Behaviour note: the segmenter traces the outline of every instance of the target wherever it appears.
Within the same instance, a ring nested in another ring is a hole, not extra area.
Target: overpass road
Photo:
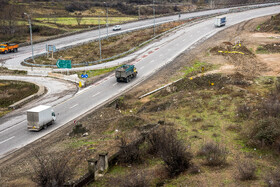
[[[154,44],[146,53],[139,57],[133,62],[136,66],[139,72],[138,76],[129,83],[117,83],[113,74],[78,93],[73,97],[53,107],[58,114],[56,124],[55,124],[47,129],[39,132],[29,132],[26,127],[26,121],[14,124],[8,128],[2,129],[0,124],[0,158],[24,146],[62,126],[66,123],[73,120],[77,117],[92,109],[100,106],[110,99],[114,98],[145,80],[165,65],[171,61],[183,52],[194,46],[199,42],[202,42],[222,30],[235,24],[258,17],[275,14],[280,12],[280,5],[276,6],[256,9],[238,13],[227,14],[227,27],[215,28],[213,24],[214,20],[210,19],[203,21],[188,27],[184,27],[171,33],[168,37],[162,39]]]

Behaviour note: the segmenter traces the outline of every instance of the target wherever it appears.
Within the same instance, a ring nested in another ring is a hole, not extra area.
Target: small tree
[[[119,146],[120,148],[120,154],[118,158],[118,161],[122,163],[126,163],[130,164],[135,163],[140,163],[141,161],[141,153],[139,149],[139,145],[137,144],[132,144],[134,143],[128,144],[127,141],[123,138],[121,138],[121,145]]]
[[[81,13],[76,13],[76,20],[79,27],[83,18]]]
[[[209,142],[202,146],[200,150],[197,154],[198,156],[202,156],[206,159],[205,164],[209,166],[221,166],[225,164],[226,164],[226,160],[228,155],[228,152],[225,147],[219,145],[219,144],[211,142]]]
[[[239,175],[238,178],[243,181],[248,180],[252,180],[256,178],[256,177],[255,173],[256,169],[255,163],[254,165],[250,160],[246,159],[244,160],[239,160],[238,165],[237,163],[238,175]]]
[[[177,139],[177,135],[174,129],[169,129],[163,128],[159,130],[152,133],[148,138],[149,141],[151,146],[150,151],[151,152],[159,155],[162,159],[166,165],[166,168],[169,173],[170,176],[175,176],[186,170],[191,166],[190,162],[192,158],[192,154],[191,153],[186,151],[186,147],[184,145],[183,141]]]
[[[32,152],[34,159],[35,160],[32,160],[31,164],[34,170],[34,174],[32,176],[32,181],[36,183],[38,186],[47,187],[56,187],[63,186],[67,179],[71,177],[72,175],[73,170],[69,168],[70,154],[45,154],[40,150],[33,150]]]

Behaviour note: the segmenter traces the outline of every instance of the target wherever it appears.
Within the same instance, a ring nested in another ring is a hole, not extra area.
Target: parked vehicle
[[[0,45],[0,53],[4,53],[7,54],[9,52],[17,52],[18,50],[18,45],[16,44],[2,43]]]
[[[130,82],[131,79],[137,76],[137,72],[138,73],[134,65],[122,65],[121,67],[117,68],[115,72],[115,76],[117,80],[117,82],[128,82],[126,83]]]
[[[27,110],[27,126],[28,130],[35,131],[39,131],[43,128],[47,128],[47,126],[52,124],[55,122],[56,118],[54,111],[51,106],[41,105],[38,106],[33,108],[29,110]]]
[[[226,22],[226,16],[219,16],[221,17],[216,17],[214,24],[217,28],[218,27],[225,26]]]
[[[113,27],[113,31],[121,30],[121,26],[120,25],[116,25]]]

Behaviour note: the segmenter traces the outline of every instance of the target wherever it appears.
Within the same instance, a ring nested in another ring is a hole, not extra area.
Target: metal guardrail
[[[117,58],[124,56],[133,52],[134,51],[138,48],[163,35],[174,30],[189,24],[189,22],[184,24],[183,24],[173,28],[158,35],[152,38],[129,50],[124,52],[105,59],[97,60],[96,61],[84,62],[76,64],[72,64],[72,66],[88,66],[92,64],[98,64],[104,62],[110,61]],[[251,6],[249,6],[238,8],[233,8],[228,10],[230,11],[226,12],[221,12],[207,15],[203,16],[197,16],[181,19],[182,20],[189,20],[196,19],[196,21],[216,16],[223,14],[238,12],[240,12],[252,9],[268,7],[270,6],[279,5],[280,3],[273,3],[273,4]],[[57,67],[56,65],[44,64],[35,64],[27,62],[25,62],[33,57],[29,57],[25,59],[22,63],[30,66],[45,67]],[[133,29],[119,33],[112,34],[108,37],[112,37],[121,34],[129,33],[135,31],[153,27],[153,25],[148,25],[150,26],[145,26],[134,29]],[[57,51],[63,50],[71,48],[82,45],[87,44],[91,42],[98,41],[100,39],[99,38],[95,38],[97,39],[89,40],[89,41],[70,46],[64,47],[57,49]],[[40,54],[34,55],[35,58],[41,56],[46,55],[46,52]],[[160,25],[169,22],[174,22],[174,20],[170,21],[167,21],[156,24],[156,25]],[[101,39],[104,39],[108,36],[104,36],[100,38]]]

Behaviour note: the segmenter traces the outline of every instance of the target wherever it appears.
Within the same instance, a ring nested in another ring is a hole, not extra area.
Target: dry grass
[[[153,36],[153,29],[144,29],[146,30],[137,31],[108,38],[101,41],[102,45],[102,58],[105,59],[121,53],[129,50],[152,38]],[[54,53],[54,59],[48,58],[45,56],[38,57],[36,60],[36,64],[51,64],[55,65],[58,59],[70,59],[72,62],[72,64],[95,61],[100,59],[99,50],[99,45],[98,41],[94,42],[88,44],[82,45],[65,50]],[[160,26],[156,29],[157,35],[163,32],[179,25],[184,22],[177,22],[175,23],[170,23],[164,24]]]

